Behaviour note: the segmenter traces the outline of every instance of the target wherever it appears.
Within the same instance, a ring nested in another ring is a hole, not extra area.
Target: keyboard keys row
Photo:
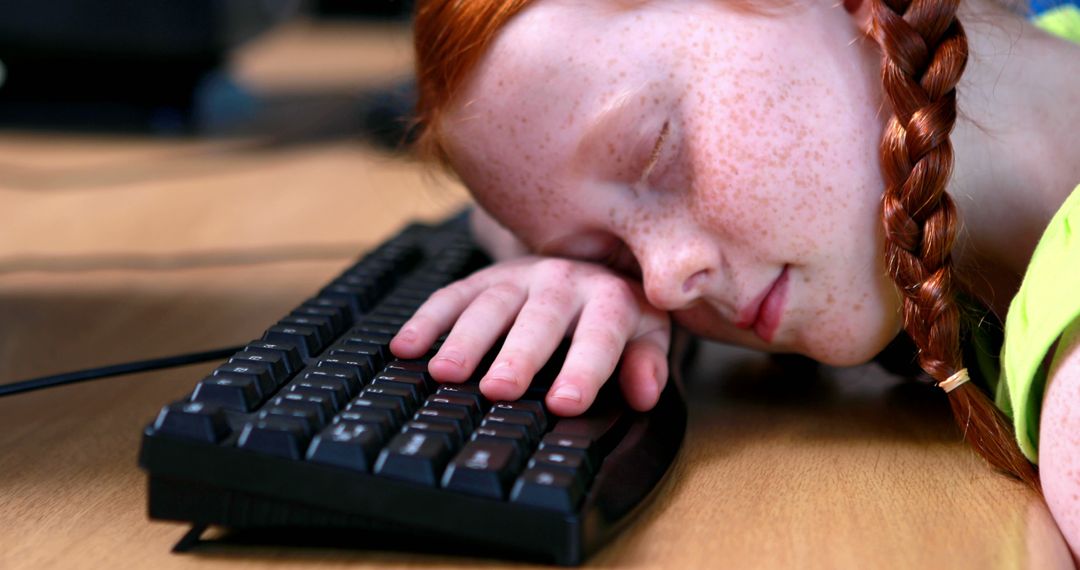
[[[300,352],[293,344],[253,341],[197,385],[190,399],[205,404],[214,404],[225,409],[243,412],[251,412],[272,396],[302,365]]]

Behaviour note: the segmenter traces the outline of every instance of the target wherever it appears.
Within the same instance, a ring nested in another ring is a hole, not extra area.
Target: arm
[[[1052,514],[1068,544],[1076,564],[1080,567],[1080,318],[1072,323],[1061,338],[1048,378],[1041,416],[1039,443],[1040,471],[1045,498]]]

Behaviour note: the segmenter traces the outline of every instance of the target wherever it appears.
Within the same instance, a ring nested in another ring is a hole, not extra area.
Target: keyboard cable
[[[190,365],[225,358],[243,349],[242,345],[227,348],[131,362],[46,376],[0,385],[0,397],[53,387],[116,376],[163,369]]]
[[[104,255],[105,263],[72,262],[74,258],[44,257],[32,257],[0,260],[0,274],[27,271],[77,271],[111,269],[140,269],[161,270],[220,265],[230,266],[279,262],[336,259],[370,248],[365,244],[307,244],[284,247],[278,245],[272,253],[267,248],[237,251],[231,250],[191,253],[164,258],[134,255]],[[243,345],[205,351],[124,363],[51,375],[0,385],[0,397],[92,380],[189,365],[225,358],[243,349]],[[238,258],[237,253],[246,254]]]

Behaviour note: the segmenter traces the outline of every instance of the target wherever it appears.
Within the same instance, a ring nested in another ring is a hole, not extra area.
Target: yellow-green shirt
[[[1064,4],[1059,6],[1052,8],[1033,17],[1032,22],[1039,27],[1050,33],[1080,44],[1080,8],[1072,4]]]
[[[1011,302],[1005,325],[1000,376],[993,389],[997,406],[1012,418],[1019,447],[1028,459],[1037,464],[1040,410],[1047,378],[1046,356],[1068,326],[1080,317],[1080,186],[1077,186],[1047,226],[1033,254],[1019,291]]]

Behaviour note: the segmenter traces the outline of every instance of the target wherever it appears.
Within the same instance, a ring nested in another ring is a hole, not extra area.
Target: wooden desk
[[[347,137],[310,137],[301,143],[259,146],[247,139],[179,140],[0,132],[0,382],[112,363],[246,342],[341,270],[358,251],[385,238],[409,218],[435,219],[459,207],[466,198],[459,187]],[[961,442],[940,393],[900,382],[873,366],[839,370],[780,364],[753,353],[709,347],[692,372],[689,433],[671,481],[652,506],[620,538],[591,561],[592,566],[659,568],[1068,568],[1068,553],[1044,505],[1029,490],[989,471]],[[184,556],[169,553],[186,527],[146,519],[145,476],[135,464],[141,429],[163,404],[184,394],[212,364],[88,383],[0,399],[0,567],[8,569],[75,568],[437,567],[502,566],[501,562],[404,554],[272,547],[204,547]],[[409,43],[404,29],[295,26],[250,45],[237,59],[238,76],[259,93],[326,94],[378,84],[407,72]],[[276,261],[266,252],[285,248]]]

